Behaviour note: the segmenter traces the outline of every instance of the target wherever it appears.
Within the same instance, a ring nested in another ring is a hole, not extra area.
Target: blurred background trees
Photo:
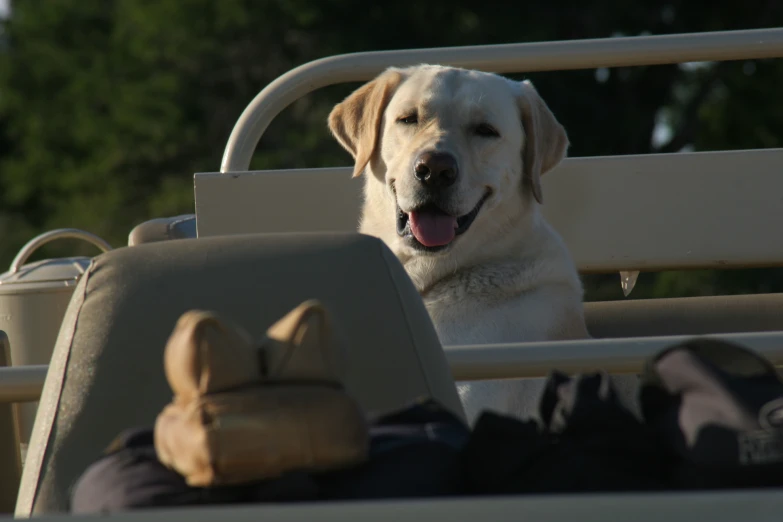
[[[748,0],[742,3],[689,0],[607,0],[590,2],[417,0],[167,0],[12,0],[0,34],[0,273],[23,243],[45,229],[72,226],[98,233],[117,246],[125,244],[131,227],[145,219],[193,212],[193,173],[218,170],[225,142],[238,116],[254,95],[277,76],[300,64],[325,56],[356,51],[573,39],[773,27],[783,24],[783,3],[778,0]],[[572,141],[571,156],[783,147],[783,60],[751,61],[537,73],[515,76],[531,78],[569,132]],[[251,167],[258,169],[348,165],[351,160],[328,135],[324,119],[332,105],[357,86],[346,84],[319,90],[291,106],[273,122],[259,146]],[[641,275],[633,298],[783,291],[782,270],[671,272]],[[585,277],[589,299],[613,299],[622,297],[617,274]],[[93,253],[77,244],[54,244],[44,255]]]

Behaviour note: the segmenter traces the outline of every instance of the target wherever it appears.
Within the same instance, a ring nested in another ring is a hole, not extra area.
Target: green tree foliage
[[[21,245],[35,234],[51,228],[73,226],[95,232],[117,245],[125,244],[130,228],[147,218],[193,212],[192,173],[217,170],[227,137],[245,105],[270,81],[297,65],[331,54],[371,50],[502,43],[772,27],[783,23],[783,4],[777,0],[749,0],[741,4],[685,0],[623,2],[606,0],[592,2],[405,0],[371,2],[352,0],[14,0],[11,17],[3,24],[0,64],[0,267],[7,264]],[[783,77],[782,60],[706,64],[700,67],[664,66],[522,74],[533,80],[570,133],[573,156],[769,147],[780,147],[783,136],[783,104],[778,93]],[[350,158],[329,138],[324,121],[331,106],[357,85],[353,84],[324,88],[287,108],[271,125],[254,156],[253,169],[346,165]],[[642,274],[633,297],[783,291],[783,278],[779,270]],[[620,298],[617,275],[586,277],[589,298]],[[46,254],[81,253],[79,244],[49,248]],[[654,130],[661,121],[671,128],[670,136],[654,142]]]

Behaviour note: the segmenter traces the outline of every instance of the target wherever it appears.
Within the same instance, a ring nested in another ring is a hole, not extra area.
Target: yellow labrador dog
[[[355,158],[354,177],[365,173],[365,198],[359,231],[382,239],[400,259],[423,298],[443,345],[575,339],[588,337],[584,321],[581,282],[565,244],[539,213],[542,201],[541,176],[558,165],[565,156],[569,142],[565,131],[530,82],[516,82],[494,74],[433,65],[424,65],[401,69],[391,68],[350,95],[330,112],[329,127],[335,137]],[[486,408],[519,415],[532,412],[537,401],[543,379],[465,383],[458,388],[470,419]]]

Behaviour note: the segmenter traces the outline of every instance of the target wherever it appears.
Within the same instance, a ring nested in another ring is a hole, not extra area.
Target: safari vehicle
[[[0,282],[0,325],[4,359],[0,374],[0,509],[18,517],[47,516],[66,511],[70,486],[115,434],[129,426],[150,424],[169,396],[161,368],[161,349],[178,316],[189,308],[206,307],[229,314],[256,334],[304,298],[316,297],[329,304],[343,329],[352,369],[346,381],[366,409],[385,408],[426,392],[457,411],[460,407],[453,381],[546,375],[552,367],[571,373],[599,369],[620,373],[637,372],[646,357],[686,336],[707,335],[736,341],[783,365],[783,294],[767,294],[587,303],[586,314],[593,340],[477,346],[440,347],[421,300],[399,264],[378,242],[355,234],[362,182],[351,179],[351,167],[263,171],[248,171],[251,154],[270,123],[285,107],[311,91],[335,83],[368,80],[387,67],[430,62],[503,73],[783,57],[783,29],[760,30],[363,53],[330,57],[299,66],[268,85],[246,108],[230,136],[219,172],[195,174],[195,214],[143,222],[130,233],[129,246],[112,250],[104,241],[82,231],[56,230],[30,241]],[[627,273],[679,269],[783,266],[783,196],[783,148],[568,159],[545,177],[546,217],[565,239],[582,273]],[[741,521],[781,519],[783,492],[742,490],[690,493],[620,494],[380,501],[372,502],[196,508],[130,513],[116,516],[123,520],[266,520],[594,520]],[[86,238],[108,252],[92,259],[76,258],[25,264],[26,257],[42,243],[65,236]]]

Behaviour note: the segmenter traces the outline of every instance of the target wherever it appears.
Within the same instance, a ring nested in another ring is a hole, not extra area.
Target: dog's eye
[[[407,125],[413,125],[418,123],[418,118],[416,113],[414,113],[409,115],[402,117],[397,120],[400,123]]]
[[[474,131],[476,135],[484,137],[499,137],[499,134],[493,127],[486,123],[482,123],[475,126]]]

